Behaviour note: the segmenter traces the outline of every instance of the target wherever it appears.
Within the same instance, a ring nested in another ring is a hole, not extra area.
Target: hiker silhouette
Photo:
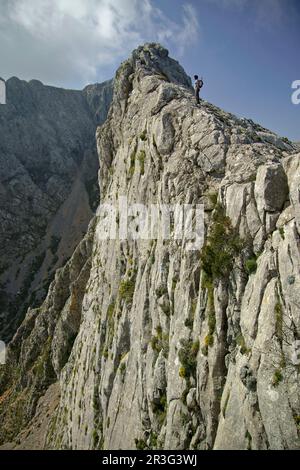
[[[195,85],[194,83],[195,96],[197,105],[201,104],[200,103],[200,91],[203,86],[203,78],[199,79],[198,75],[194,75]]]

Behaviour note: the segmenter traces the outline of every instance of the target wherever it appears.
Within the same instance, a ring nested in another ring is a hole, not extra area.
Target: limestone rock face
[[[149,44],[136,50],[117,72],[113,99],[107,121],[97,129],[97,142],[100,160],[99,180],[102,204],[117,204],[125,195],[129,203],[157,204],[162,209],[165,204],[204,204],[207,245],[201,250],[187,250],[187,239],[154,240],[126,239],[102,240],[103,219],[99,208],[87,235],[65,267],[57,273],[44,304],[38,310],[30,311],[9,347],[9,360],[22,366],[13,376],[9,367],[4,371],[1,382],[2,442],[11,441],[10,447],[20,447],[15,438],[18,426],[32,431],[37,403],[51,384],[60,389],[59,403],[49,421],[43,447],[54,449],[293,449],[300,448],[299,352],[300,316],[299,289],[300,279],[298,171],[300,156],[292,145],[249,120],[241,120],[206,102],[197,107],[186,74],[159,45]],[[20,398],[28,414],[16,412]],[[19,425],[11,416],[19,415]]]
[[[264,211],[273,212],[281,211],[286,200],[287,199],[288,191],[287,177],[281,164],[272,164],[270,165],[265,165],[259,168],[256,181],[255,192],[258,211],[263,219]]]
[[[112,82],[87,86],[83,91],[73,91],[44,86],[41,82],[33,80],[28,83],[13,77],[6,82],[7,94],[7,104],[0,107],[0,247],[0,339],[5,340],[11,338],[25,313],[26,307],[39,304],[45,296],[56,268],[62,266],[71,255],[84,233],[98,203],[96,199],[98,160],[94,138],[96,125],[104,122],[112,97]]]

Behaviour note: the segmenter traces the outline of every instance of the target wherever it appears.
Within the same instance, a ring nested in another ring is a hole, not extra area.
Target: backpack
[[[197,89],[199,90],[203,87],[203,83],[204,84],[202,79],[200,80],[198,79],[195,84]]]

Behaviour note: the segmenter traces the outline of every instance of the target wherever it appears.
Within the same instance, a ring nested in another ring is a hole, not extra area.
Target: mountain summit
[[[116,204],[125,195],[129,203],[155,204],[162,210],[165,205],[204,204],[206,242],[201,250],[187,251],[185,239],[123,240],[103,240],[99,235],[103,224],[99,209],[85,236],[66,265],[57,271],[45,301],[40,308],[30,309],[9,347],[7,365],[2,374],[0,403],[1,423],[0,436],[5,448],[99,449],[299,449],[299,370],[296,347],[300,331],[300,314],[298,296],[300,282],[299,267],[300,204],[299,199],[300,155],[292,144],[249,120],[240,119],[204,101],[196,106],[189,79],[179,64],[168,57],[167,50],[156,44],[146,44],[133,52],[116,73],[113,98],[107,120],[96,132],[100,164],[99,180],[101,204]]]

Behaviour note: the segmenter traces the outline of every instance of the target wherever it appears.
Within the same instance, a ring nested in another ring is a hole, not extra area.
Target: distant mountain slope
[[[112,97],[112,81],[88,86],[82,91],[67,90],[46,86],[34,79],[28,83],[13,77],[6,82],[7,96],[7,104],[0,106],[0,302],[0,339],[7,340],[14,332],[28,306],[37,304],[44,296],[55,269],[60,266],[70,256],[86,229],[93,211],[97,205],[97,179],[98,159],[96,151],[95,136],[96,126],[105,120]]]

